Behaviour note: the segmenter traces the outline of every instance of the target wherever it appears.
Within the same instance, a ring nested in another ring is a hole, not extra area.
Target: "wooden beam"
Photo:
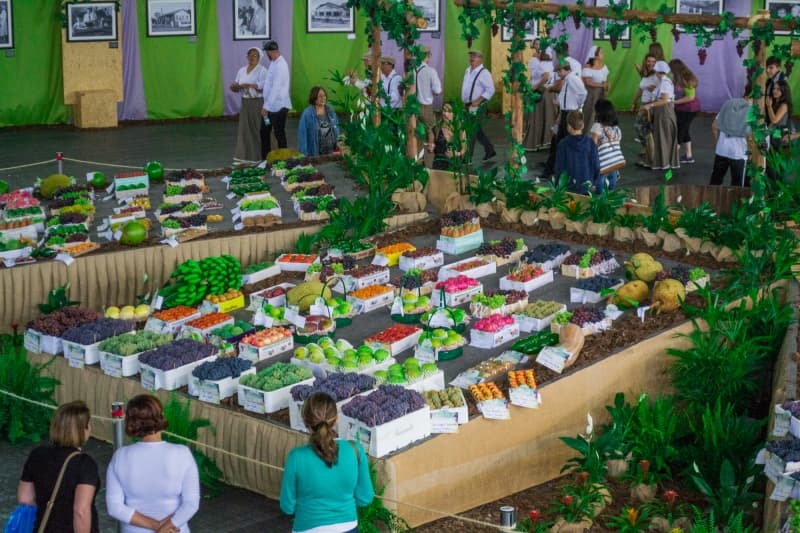
[[[655,23],[660,17],[662,23],[669,24],[717,26],[723,18],[719,15],[699,15],[683,14],[661,15],[654,11],[638,10],[623,10],[620,20],[628,20],[637,19],[643,22]],[[581,10],[586,17],[593,18],[615,20],[615,16],[609,16],[609,7],[580,6],[573,4],[555,4],[531,1],[523,3],[516,4],[516,9],[521,10],[538,12],[553,15],[558,15],[562,8],[566,8],[571,13]],[[757,25],[770,21],[776,30],[790,30],[790,24],[778,19],[772,19],[768,16],[764,18],[758,18]],[[739,28],[750,28],[751,17],[734,17],[733,26]],[[482,0],[454,0],[455,5],[461,7],[478,7],[482,5]],[[508,2],[504,0],[495,0],[495,7],[501,9],[508,7]]]

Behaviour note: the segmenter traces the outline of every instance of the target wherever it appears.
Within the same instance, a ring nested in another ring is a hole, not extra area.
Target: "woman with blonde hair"
[[[281,485],[280,502],[281,511],[294,516],[293,533],[312,531],[316,533],[358,533],[358,523],[356,507],[368,506],[374,498],[374,489],[370,478],[367,458],[359,443],[336,439],[336,427],[338,419],[336,404],[330,396],[320,391],[309,396],[303,404],[302,417],[304,424],[311,432],[308,444],[292,449],[287,458]]]
[[[677,140],[679,147],[683,147],[684,153],[680,160],[681,163],[694,163],[690,132],[691,123],[700,109],[700,102],[696,94],[698,82],[697,78],[691,70],[679,59],[674,59],[669,62],[669,66],[672,72],[672,79],[675,91],[675,111],[677,123]]]
[[[38,447],[31,452],[24,465],[17,492],[18,503],[37,506],[34,530],[39,531],[44,524],[43,533],[68,531],[79,533],[99,533],[98,516],[94,501],[101,484],[97,463],[81,450],[88,440],[91,432],[91,412],[83,401],[74,401],[58,407],[51,421],[49,436],[52,444]]]
[[[599,101],[605,99],[610,88],[608,81],[609,71],[608,67],[604,64],[604,53],[603,49],[595,45],[590,48],[586,63],[582,70],[581,75],[588,94],[583,104],[584,130],[585,135],[590,129],[594,120],[594,112],[595,104]]]
[[[106,499],[109,515],[123,523],[122,533],[142,533],[150,531],[161,533],[190,533],[188,522],[198,510],[200,498],[198,469],[191,450],[186,446],[162,441],[162,433],[168,426],[160,399],[148,394],[142,394],[131,399],[126,406],[125,429],[127,436],[141,440],[115,451],[107,471],[107,484]]]

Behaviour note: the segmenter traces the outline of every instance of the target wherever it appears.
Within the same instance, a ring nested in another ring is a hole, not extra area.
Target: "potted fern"
[[[710,230],[714,225],[716,221],[716,214],[709,202],[703,202],[697,207],[684,210],[678,219],[675,233],[681,240],[689,252],[694,253],[699,253],[704,242],[710,234]]]
[[[566,217],[563,211],[567,203],[571,197],[568,193],[569,183],[569,178],[565,172],[559,176],[558,180],[555,184],[548,182],[543,183],[536,191],[542,198],[538,216],[539,220],[548,221],[553,229],[564,229]]]
[[[518,177],[509,177],[507,176],[503,183],[503,187],[502,191],[505,197],[505,203],[500,213],[502,222],[515,223],[519,222],[523,209],[530,205],[530,192],[534,189],[534,185],[531,181],[524,180]]]
[[[636,230],[640,225],[643,217],[637,214],[631,213],[632,203],[628,201],[624,203],[623,208],[616,213],[611,221],[611,225],[614,239],[621,242],[634,242],[636,239]]]
[[[628,196],[627,191],[620,189],[610,190],[606,188],[599,194],[595,194],[589,193],[589,203],[588,210],[590,218],[586,225],[586,233],[589,235],[606,236],[611,233],[611,223],[616,213],[624,204]]]
[[[498,169],[494,168],[489,171],[479,171],[477,179],[474,184],[468,185],[469,201],[475,205],[475,209],[481,218],[485,218],[496,212],[497,191],[502,188],[497,178]]]
[[[640,240],[644,241],[647,246],[654,247],[659,247],[663,241],[663,236],[660,232],[669,215],[665,199],[665,188],[662,186],[659,193],[654,200],[653,204],[650,208],[650,215],[645,215],[642,219],[642,226],[637,229],[637,236]]]

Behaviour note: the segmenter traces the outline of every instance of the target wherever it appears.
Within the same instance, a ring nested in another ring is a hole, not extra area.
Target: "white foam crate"
[[[282,215],[282,211],[280,205],[279,205],[274,208],[265,210],[248,210],[250,211],[240,210],[239,212],[242,220],[249,218],[261,217],[271,215],[281,219]]]
[[[278,265],[281,271],[289,271],[306,272],[311,264],[319,263],[321,259],[317,256],[311,263],[304,263],[282,262],[279,260],[286,254],[284,254],[276,258],[275,264]]]
[[[570,287],[570,303],[591,304],[597,303],[606,298],[600,293],[588,290],[580,289],[576,287]],[[615,290],[622,286],[625,283],[620,280],[620,282],[610,287],[609,290]]]
[[[186,323],[202,316],[199,310],[195,313],[174,321],[166,322],[153,316],[149,317],[146,322],[144,329],[155,333],[171,333],[173,334],[179,331],[182,326]]]
[[[512,304],[506,304],[498,308],[494,309],[479,303],[470,303],[469,309],[470,315],[474,318],[484,318],[496,314],[507,316],[520,312],[527,306],[528,301],[527,297]]]
[[[239,357],[245,359],[249,360],[254,363],[270,358],[291,350],[294,348],[294,340],[291,335],[279,341],[263,347],[257,347],[247,343],[239,342],[238,347]]]
[[[401,271],[407,271],[414,268],[422,270],[427,270],[439,267],[444,264],[444,254],[440,251],[432,255],[424,256],[417,258],[411,258],[401,255],[399,259],[398,265]]]
[[[441,390],[445,388],[444,373],[442,370],[436,370],[438,371],[431,375],[405,385],[405,388],[419,392],[434,390]]]
[[[431,408],[430,414],[432,419],[442,413],[455,413],[457,424],[462,425],[469,422],[469,416],[468,409],[464,395],[463,390],[459,389],[459,394],[461,395],[462,405],[454,408],[447,407],[436,409]]]
[[[382,270],[371,275],[358,278],[355,278],[349,275],[345,275],[341,277],[342,283],[336,283],[332,288],[333,291],[339,293],[357,290],[374,285],[384,285],[390,283],[390,272],[388,268]]]
[[[148,390],[175,390],[183,386],[188,386],[192,370],[197,366],[207,361],[211,361],[215,359],[217,355],[213,355],[171,370],[162,370],[140,363],[140,373],[142,386]]]
[[[141,352],[126,356],[101,351],[99,352],[100,360],[100,367],[104,374],[113,377],[129,377],[139,373],[139,365],[138,358]]]
[[[590,267],[582,268],[576,265],[561,265],[562,275],[577,279],[584,279],[611,273],[619,267],[619,265],[615,258],[611,259]]]
[[[567,309],[566,305],[562,305],[560,309],[554,313],[541,319],[530,317],[520,314],[513,315],[513,317],[519,326],[521,332],[537,332],[546,329],[552,322],[557,314],[564,311]]]
[[[299,385],[311,385],[315,379],[313,377],[294,384],[271,391],[263,391],[239,384],[237,389],[238,399],[238,403],[247,411],[261,414],[268,413],[272,413],[288,407],[292,404],[291,391],[292,387]]]
[[[612,326],[612,318],[607,317],[598,322],[584,325],[581,329],[586,337],[608,329]],[[555,333],[559,333],[562,326],[554,322],[551,322],[550,327],[551,331]]]
[[[507,275],[499,279],[499,290],[519,290],[527,292],[530,292],[554,282],[554,274],[552,270],[549,271],[546,271],[541,275],[526,282],[514,281],[509,280]]]
[[[276,263],[271,266],[247,275],[243,275],[242,284],[243,285],[251,284],[259,282],[265,279],[279,275],[281,271],[280,267]],[[252,293],[250,302],[252,302]]]
[[[347,295],[347,301],[356,306],[361,306],[361,310],[360,313],[367,313],[379,308],[390,305],[394,299],[394,290],[392,289],[376,296],[375,297],[364,300]]]
[[[445,292],[445,305],[449,307],[456,307],[462,305],[471,301],[472,296],[483,293],[483,285],[479,283],[475,286],[460,292],[452,293]],[[434,289],[432,293],[432,302],[435,307],[441,306],[441,301],[440,290]]]
[[[521,249],[516,250],[509,255],[508,257],[498,256],[491,254],[485,255],[478,256],[488,261],[491,261],[495,263],[497,267],[501,267],[507,265],[511,263],[519,263],[524,253],[528,251],[527,246],[523,245]]]
[[[223,327],[229,325],[234,325],[235,321],[234,317],[230,316],[229,318],[214,325],[207,328],[200,329],[192,326],[190,326],[185,322],[181,329],[181,333],[193,333],[199,335],[202,339],[206,339],[212,331]],[[216,312],[215,310],[210,312]]]
[[[294,401],[290,396],[289,405],[288,403],[290,422],[290,427],[295,430],[307,433],[309,432],[302,419],[302,407],[304,402],[300,401]],[[341,409],[343,405],[350,401],[354,397],[349,397],[336,403],[338,418],[337,427],[337,431],[341,436],[342,424],[342,413]],[[368,394],[374,391],[374,389],[370,389],[355,396],[360,396]]]
[[[340,418],[340,438],[359,441],[370,456],[375,457],[381,457],[400,449],[412,443],[430,436],[431,432],[430,409],[426,404],[423,408],[387,423],[374,427],[370,427],[359,421],[342,414]]]
[[[238,391],[239,379],[242,376],[255,373],[256,369],[252,367],[242,372],[238,377],[228,377],[218,380],[202,380],[194,376],[190,376],[189,385],[189,394],[198,397],[201,401],[218,404],[220,400],[236,395]]]
[[[489,262],[484,265],[464,271],[455,270],[454,267],[479,259],[475,256],[443,266],[439,271],[438,276],[439,281],[444,281],[452,277],[462,275],[477,279],[483,277],[492,275],[496,273],[496,264],[492,262]]]
[[[63,347],[64,355],[69,361],[71,366],[80,368],[86,365],[91,365],[99,362],[99,352],[98,347],[101,341],[88,345],[83,345],[69,341],[63,340]]]
[[[282,283],[254,293],[249,294],[249,309],[255,311],[267,304],[271,305],[274,307],[283,307],[286,303],[286,292],[295,287],[296,285],[292,283]],[[284,289],[284,294],[276,297],[268,298],[264,296],[272,290],[279,287]]]
[[[395,357],[399,354],[416,346],[423,332],[423,329],[418,329],[415,332],[397,341],[390,344],[387,344],[366,339],[364,344],[367,344],[374,350],[382,348],[388,350],[391,357]]]
[[[474,329],[470,329],[470,345],[479,348],[490,349],[499,346],[519,337],[520,331],[519,325],[515,323],[494,332],[487,332]]]
[[[571,252],[568,251],[560,255],[556,256],[549,260],[544,262],[538,263],[529,263],[534,265],[539,266],[545,271],[552,271],[558,269],[566,258],[570,256]]]
[[[36,353],[45,353],[55,355],[62,353],[63,349],[62,338],[43,334],[34,330],[26,329],[24,336],[24,345],[27,350]]]
[[[483,242],[484,238],[482,228],[476,231],[460,237],[452,237],[440,235],[436,243],[436,248],[450,255],[459,255],[478,248]]]
[[[28,256],[32,253],[32,248],[27,246],[14,250],[9,250],[0,252],[0,260],[10,260]],[[4,234],[4,232],[0,231],[0,234]],[[35,233],[33,239],[35,239],[36,237]]]

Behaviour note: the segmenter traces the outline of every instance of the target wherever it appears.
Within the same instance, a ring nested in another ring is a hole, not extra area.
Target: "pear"
[[[662,312],[670,312],[679,308],[686,295],[684,284],[677,280],[673,279],[666,279],[656,283],[653,291],[651,308],[655,309],[658,314]]]
[[[621,308],[636,307],[648,298],[649,293],[649,289],[646,283],[640,280],[633,280],[625,284],[617,290],[615,294],[609,298],[609,302],[616,305]]]

